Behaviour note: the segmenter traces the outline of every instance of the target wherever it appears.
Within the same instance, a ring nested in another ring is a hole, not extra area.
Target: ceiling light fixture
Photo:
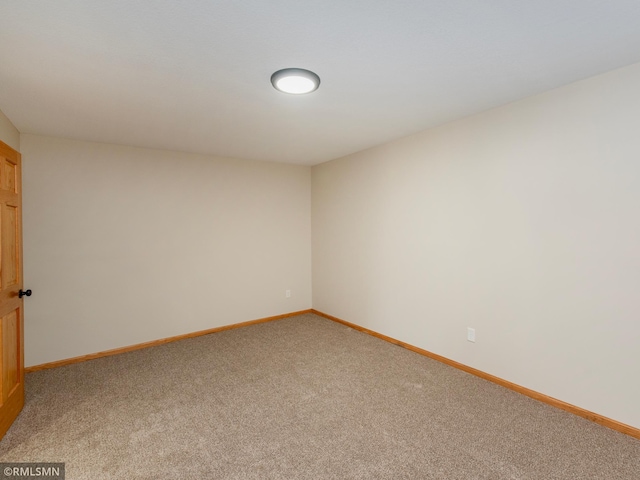
[[[287,68],[275,72],[271,77],[271,82],[278,91],[291,94],[306,94],[314,91],[320,86],[320,79],[317,74],[308,70],[297,68]]]

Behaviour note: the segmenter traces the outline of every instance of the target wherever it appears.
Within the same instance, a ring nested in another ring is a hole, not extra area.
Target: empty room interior
[[[2,406],[1,465],[62,465],[67,478],[337,478],[638,479],[640,464],[640,3],[634,0],[400,1],[297,2],[290,0],[107,2],[73,0],[46,2],[12,0],[0,2],[0,166]]]

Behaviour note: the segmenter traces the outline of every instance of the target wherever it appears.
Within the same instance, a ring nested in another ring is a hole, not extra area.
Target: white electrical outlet
[[[286,290],[285,294],[286,298],[290,298],[291,296],[291,290]]]
[[[476,339],[475,329],[473,328],[468,327],[467,332],[467,340],[475,343]]]

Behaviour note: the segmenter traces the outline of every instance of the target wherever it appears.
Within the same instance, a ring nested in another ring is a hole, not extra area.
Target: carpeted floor
[[[360,479],[636,479],[640,478],[640,445],[639,441],[344,326],[310,314],[219,333],[27,375],[27,399],[24,411],[0,444],[0,461],[37,461],[66,462],[67,479]]]

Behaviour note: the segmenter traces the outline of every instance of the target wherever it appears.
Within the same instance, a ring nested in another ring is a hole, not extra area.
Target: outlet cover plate
[[[467,340],[470,342],[474,342],[475,344],[476,338],[476,333],[474,328],[472,328],[468,327],[467,332]]]

